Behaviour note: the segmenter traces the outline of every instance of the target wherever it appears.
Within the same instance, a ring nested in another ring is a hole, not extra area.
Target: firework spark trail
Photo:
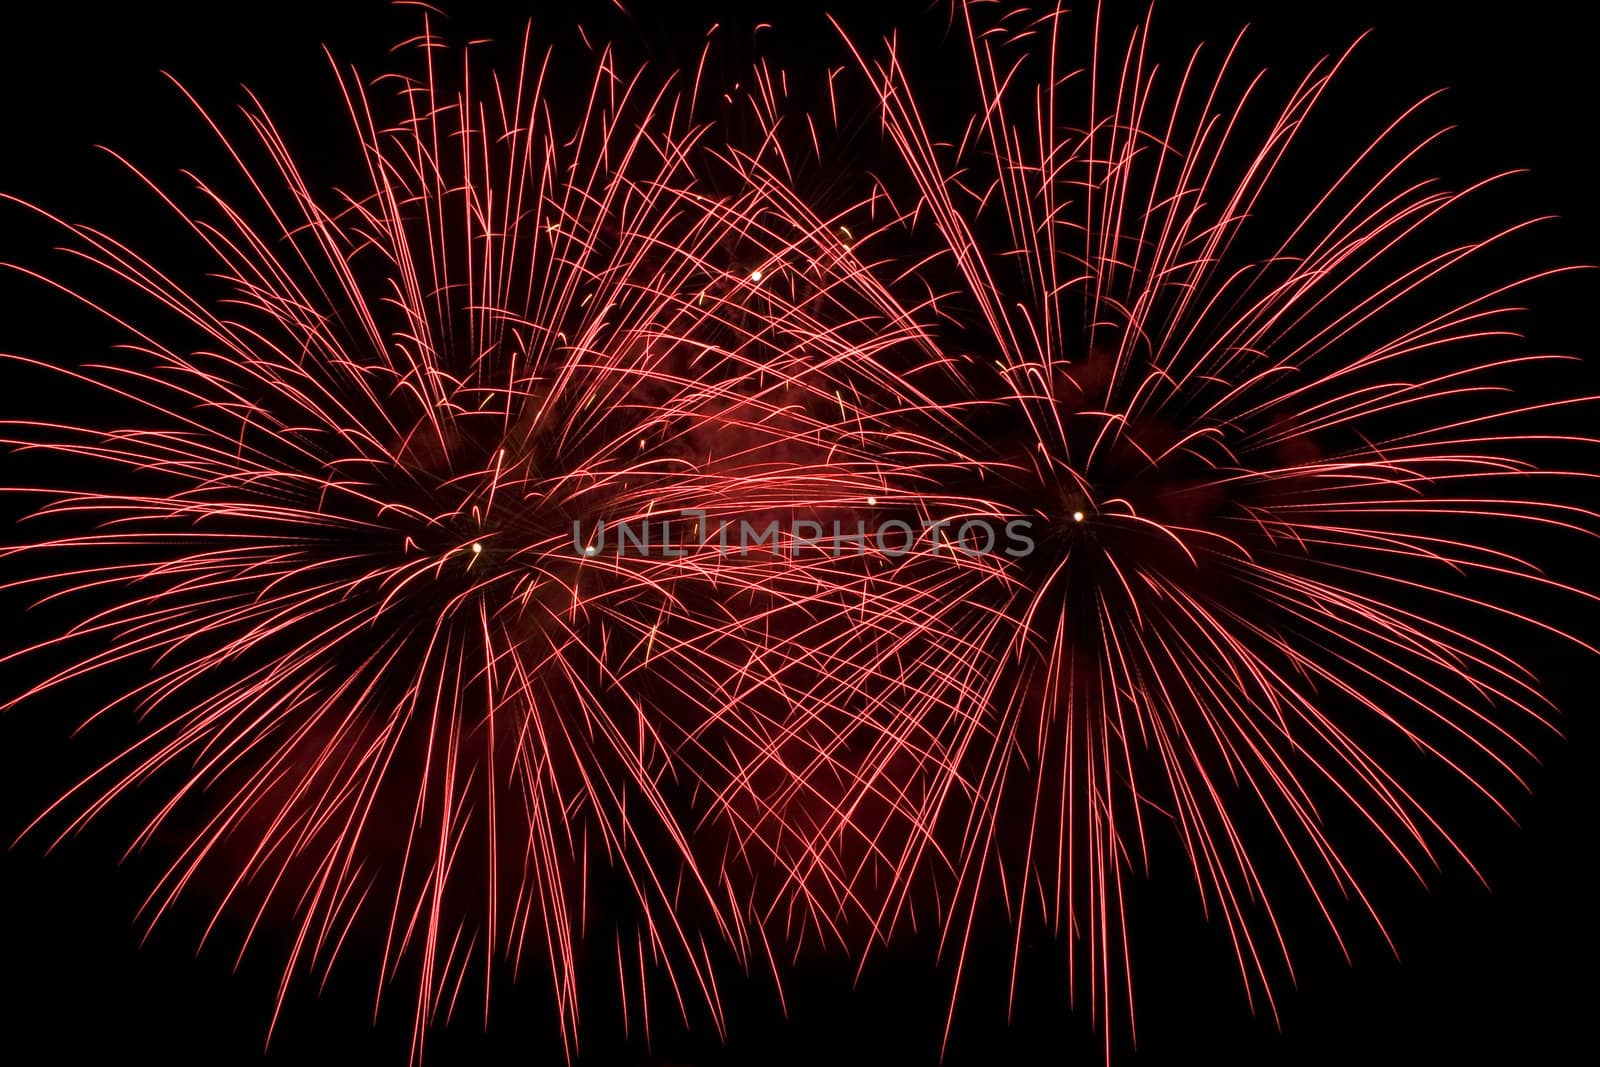
[[[1133,1011],[1123,881],[1148,859],[1152,834],[1176,836],[1208,914],[1222,918],[1252,1002],[1273,1011],[1272,974],[1293,968],[1270,884],[1278,865],[1304,887],[1342,949],[1342,900],[1383,924],[1341,849],[1341,835],[1364,827],[1418,877],[1462,848],[1408,781],[1417,754],[1494,802],[1531,758],[1527,739],[1549,725],[1535,679],[1492,636],[1501,622],[1583,643],[1523,608],[1538,594],[1592,595],[1543,574],[1527,545],[1594,531],[1595,512],[1567,501],[1573,451],[1595,439],[1568,426],[1589,397],[1520,398],[1518,389],[1566,358],[1522,351],[1510,319],[1522,288],[1558,270],[1482,284],[1474,272],[1530,222],[1439,244],[1440,220],[1459,219],[1502,175],[1453,191],[1415,173],[1438,133],[1414,134],[1422,103],[1406,110],[1290,209],[1282,180],[1345,56],[1316,63],[1277,107],[1265,102],[1264,75],[1240,75],[1237,40],[1214,62],[1197,52],[1174,74],[1149,59],[1147,26],[1116,48],[1096,21],[1091,63],[1068,70],[1061,9],[1040,16],[957,3],[976,91],[965,128],[949,133],[922,112],[899,47],[851,48],[878,102],[885,140],[901,166],[852,207],[820,211],[794,185],[789,156],[769,147],[738,160],[760,206],[744,208],[748,228],[809,277],[803,292],[775,311],[810,349],[810,420],[832,423],[830,462],[880,480],[879,498],[929,517],[1031,518],[1043,532],[1036,553],[1011,567],[949,551],[919,550],[861,583],[855,661],[856,699],[796,708],[801,759],[771,743],[741,763],[736,785],[774,777],[745,823],[753,837],[795,835],[786,887],[808,907],[862,908],[878,941],[936,899],[959,987],[982,914],[998,896],[1012,925],[1012,999],[1026,925],[1039,919],[1067,939],[1075,997],[1080,978],[1095,1016]],[[798,814],[765,815],[808,794]],[[880,685],[897,695],[881,708],[869,696]],[[789,143],[817,144],[812,124]],[[876,240],[900,251],[872,259]],[[1271,218],[1302,220],[1273,234]]]
[[[709,814],[731,832],[730,851],[758,858],[741,866],[763,886],[746,892],[763,924],[781,916],[783,933],[800,945],[810,930],[826,941],[849,940],[852,921],[875,910],[858,897],[857,884],[895,864],[895,845],[848,810],[857,805],[911,809],[910,786],[877,766],[939,739],[925,732],[920,706],[944,698],[980,650],[969,643],[951,651],[952,664],[913,661],[904,651],[929,645],[928,627],[940,619],[943,597],[961,592],[961,578],[945,575],[938,548],[923,541],[907,554],[886,552],[870,537],[832,555],[785,533],[760,619],[771,637],[690,738],[716,769],[701,777],[714,798]],[[952,455],[948,448],[901,434],[888,452],[858,445],[867,433],[841,430],[841,423],[866,417],[859,390],[906,389],[911,379],[875,362],[907,345],[929,348],[924,329],[908,311],[881,322],[889,294],[864,306],[834,288],[841,271],[849,275],[848,288],[874,281],[853,250],[858,243],[838,221],[810,216],[783,183],[793,175],[783,136],[779,77],[763,69],[752,79],[753,150],[735,145],[716,154],[736,194],[722,198],[713,209],[730,254],[756,292],[734,332],[740,343],[728,352],[764,384],[746,400],[760,406],[759,421],[777,436],[763,448],[795,492],[785,517],[861,532],[887,516],[914,515],[920,489]],[[863,314],[859,336],[838,326],[853,306]],[[930,554],[936,569],[926,580],[907,577]],[[918,412],[932,411],[932,397],[916,393]],[[942,428],[959,434],[961,421],[953,415]]]
[[[578,958],[593,882],[605,868],[636,902],[637,916],[614,916],[623,1012],[636,999],[648,1034],[647,970],[661,969],[686,1022],[698,999],[720,1029],[723,1020],[705,934],[715,932],[747,962],[765,936],[748,928],[726,872],[697,858],[684,806],[701,771],[680,764],[684,736],[708,733],[699,710],[738,730],[746,690],[760,689],[769,634],[752,604],[781,602],[790,625],[810,618],[802,569],[735,561],[702,543],[673,556],[577,546],[574,530],[699,510],[708,522],[816,499],[817,491],[783,455],[788,437],[768,380],[797,376],[741,330],[750,279],[729,273],[718,199],[695,191],[689,161],[701,132],[684,97],[599,55],[586,103],[570,123],[550,110],[551,61],[525,41],[514,79],[486,79],[427,31],[415,42],[424,72],[367,85],[335,67],[366,178],[360,191],[325,197],[256,100],[245,114],[256,144],[241,144],[201,108],[251,193],[240,201],[195,177],[201,211],[133,169],[210,255],[227,292],[212,299],[105,233],[40,212],[69,232],[72,253],[165,310],[177,329],[145,327],[118,302],[17,267],[81,299],[131,335],[124,359],[72,371],[24,360],[128,406],[126,429],[14,420],[7,438],[20,449],[101,464],[110,481],[42,490],[35,523],[67,529],[10,551],[74,559],[18,584],[89,605],[76,626],[15,655],[67,648],[80,657],[10,704],[95,676],[151,671],[93,716],[136,712],[143,735],[57,802],[70,835],[136,786],[167,791],[132,847],[201,815],[147,903],[152,924],[203,878],[223,878],[207,938],[230,909],[248,919],[241,955],[276,909],[295,916],[273,1024],[297,973],[327,973],[376,916],[380,985],[414,975],[413,1056],[429,1024],[453,1012],[474,959],[481,962],[485,1013],[495,958],[545,957],[569,1055],[578,1039]]]

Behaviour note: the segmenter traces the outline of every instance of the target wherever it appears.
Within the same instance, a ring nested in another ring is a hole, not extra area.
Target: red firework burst
[[[10,704],[99,685],[95,718],[136,722],[137,737],[40,818],[68,835],[135,790],[158,800],[134,845],[178,841],[147,907],[152,923],[189,895],[245,927],[289,931],[274,1025],[293,981],[355,955],[415,987],[411,1051],[481,975],[484,1012],[497,960],[547,965],[568,1054],[578,1042],[580,961],[616,969],[624,1018],[648,1029],[653,992],[723,1028],[712,941],[742,966],[773,961],[769,939],[842,941],[861,953],[931,918],[961,986],[988,916],[999,915],[1015,984],[1028,928],[1054,930],[1098,1020],[1133,1004],[1125,883],[1168,838],[1230,938],[1252,1001],[1290,961],[1276,884],[1302,887],[1335,936],[1352,909],[1383,925],[1348,856],[1363,833],[1419,875],[1459,848],[1422,784],[1441,771],[1499,804],[1547,715],[1533,676],[1493,639],[1502,621],[1567,637],[1517,604],[1528,591],[1585,595],[1538,569],[1531,535],[1590,534],[1597,514],[1564,499],[1569,449],[1594,440],[1554,426],[1586,399],[1517,391],[1563,357],[1523,352],[1508,320],[1526,277],[1478,280],[1522,224],[1440,244],[1441,225],[1498,178],[1455,191],[1414,175],[1430,142],[1413,107],[1311,184],[1285,182],[1343,57],[1316,64],[1275,107],[1230,49],[1165,73],[1149,58],[1147,28],[1114,50],[1096,24],[1088,66],[1071,70],[1065,15],[954,4],[972,95],[952,131],[922,107],[901,49],[851,46],[857,68],[825,77],[827,122],[794,108],[785,76],[764,67],[725,94],[627,72],[603,49],[581,95],[550,92],[557,65],[526,42],[511,78],[494,78],[423,30],[418,77],[338,78],[362,179],[332,192],[252,99],[248,144],[201,112],[237,165],[237,188],[152,189],[213,266],[209,282],[172,272],[108,234],[45,214],[115,295],[18,268],[86,302],[130,337],[114,360],[68,371],[13,356],[100,397],[121,419],[8,422],[7,441],[62,474],[63,485],[12,490],[41,500],[18,556],[48,571],[20,581],[78,621],[14,655],[71,658]],[[811,180],[853,98],[869,99],[889,166]],[[736,112],[720,144],[697,116],[708,98]],[[725,523],[771,539],[728,549]],[[656,537],[628,552],[619,527]]]
[[[722,1025],[705,933],[714,930],[745,958],[755,945],[718,865],[703,865],[690,845],[693,775],[677,755],[704,716],[734,721],[750,660],[767,642],[763,605],[783,593],[773,563],[735,561],[678,514],[753,516],[814,494],[781,458],[783,430],[762,374],[785,375],[744,320],[752,278],[728,268],[718,199],[695,191],[689,101],[600,55],[581,107],[564,117],[546,88],[552,62],[527,44],[512,79],[484,78],[424,30],[421,77],[338,78],[366,180],[355,190],[324,192],[259,105],[246,112],[254,145],[237,142],[202,111],[245,179],[242,201],[198,179],[191,197],[151,187],[210,258],[223,291],[211,297],[105,233],[59,220],[76,254],[168,313],[161,328],[48,276],[132,335],[117,361],[58,373],[127,407],[123,424],[11,423],[10,443],[98,470],[65,487],[18,490],[46,498],[32,521],[52,532],[11,551],[54,561],[32,584],[79,605],[81,622],[17,655],[65,646],[77,657],[16,700],[58,690],[83,677],[137,678],[95,715],[137,714],[142,735],[61,799],[69,834],[136,786],[162,792],[137,846],[174,827],[187,838],[148,902],[152,923],[200,880],[216,900],[216,916],[241,911],[248,943],[260,924],[292,918],[277,1010],[295,974],[326,973],[354,941],[379,959],[380,986],[403,973],[415,979],[414,1053],[431,1021],[454,1008],[469,970],[482,966],[485,1012],[495,959],[545,958],[568,1049],[577,1038],[577,964],[595,881],[632,905],[607,916],[624,1005],[636,1000],[648,1028],[647,972],[660,964],[686,1020],[697,998]],[[675,538],[672,551],[624,552],[606,523]]]
[[[975,94],[960,129],[945,132],[922,110],[898,48],[854,49],[896,164],[858,205],[830,216],[806,203],[781,155],[744,161],[783,254],[809,271],[810,287],[784,314],[806,320],[820,380],[812,410],[837,402],[836,471],[872,470],[880,503],[922,523],[1029,524],[1031,547],[1013,560],[928,537],[878,575],[854,650],[858,686],[896,694],[887,705],[825,701],[796,713],[808,726],[801,760],[772,748],[749,761],[788,785],[764,790],[798,806],[771,821],[769,838],[794,835],[785,890],[805,903],[865,912],[871,940],[886,937],[932,903],[959,982],[984,913],[997,902],[1009,919],[1014,984],[1025,931],[1037,921],[1063,936],[1096,1016],[1133,1001],[1123,883],[1151,854],[1151,835],[1176,839],[1208,913],[1223,920],[1250,995],[1274,1010],[1270,980],[1290,952],[1272,889],[1275,869],[1303,887],[1337,939],[1345,900],[1383,926],[1345,852],[1364,830],[1416,875],[1462,849],[1415,785],[1429,763],[1493,800],[1531,755],[1525,738],[1548,723],[1535,678],[1494,639],[1503,622],[1576,640],[1522,607],[1529,593],[1589,594],[1546,576],[1526,549],[1533,537],[1592,533],[1596,513],[1566,499],[1568,449],[1594,438],[1551,426],[1593,398],[1518,393],[1567,357],[1521,352],[1509,320],[1520,288],[1557,270],[1481,283],[1471,271],[1529,223],[1439,245],[1438,232],[1499,176],[1455,191],[1413,174],[1435,134],[1413,136],[1419,103],[1311,187],[1281,181],[1344,57],[1314,65],[1275,110],[1260,103],[1262,76],[1238,78],[1238,41],[1214,64],[1196,52],[1178,72],[1159,72],[1142,28],[1120,49],[1098,41],[1087,69],[1068,69],[1063,10],[984,17],[982,3],[957,3]]]

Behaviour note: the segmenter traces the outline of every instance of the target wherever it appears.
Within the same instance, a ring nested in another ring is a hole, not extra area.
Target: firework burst
[[[1026,523],[1031,546],[1014,558],[930,537],[879,574],[855,651],[862,687],[895,689],[893,706],[836,720],[838,701],[799,714],[816,732],[788,793],[826,796],[776,825],[805,839],[786,868],[796,897],[863,911],[873,941],[935,909],[959,980],[996,904],[1008,918],[1014,984],[1027,928],[1039,923],[1067,940],[1074,978],[1097,1016],[1133,1013],[1124,884],[1167,839],[1176,842],[1208,913],[1226,928],[1250,997],[1273,1011],[1271,977],[1293,967],[1274,883],[1300,884],[1336,939],[1351,907],[1383,924],[1346,854],[1365,834],[1419,877],[1462,849],[1416,785],[1439,769],[1496,805],[1530,762],[1529,738],[1549,726],[1535,678],[1495,638],[1504,624],[1575,641],[1530,608],[1539,595],[1589,595],[1543,573],[1527,546],[1592,533],[1596,513],[1575,503],[1572,451],[1594,439],[1561,429],[1589,399],[1537,387],[1562,375],[1565,357],[1520,351],[1511,319],[1521,289],[1556,270],[1483,282],[1485,263],[1531,222],[1442,241],[1438,235],[1504,175],[1455,190],[1417,174],[1435,133],[1417,134],[1419,103],[1313,183],[1283,181],[1345,57],[1314,65],[1279,105],[1266,104],[1263,75],[1240,76],[1239,44],[1167,72],[1149,57],[1147,28],[1115,48],[1096,24],[1092,60],[1070,66],[1065,15],[955,4],[975,92],[963,126],[946,131],[922,108],[902,52],[853,47],[894,160],[857,206],[826,214],[797,193],[783,160],[747,159],[748,175],[813,280],[791,314],[812,316],[827,376],[812,409],[839,398],[836,463],[872,465],[883,504],[950,530]]]
[[[115,362],[54,372],[123,406],[121,425],[12,422],[10,443],[72,466],[74,485],[20,490],[42,498],[32,528],[53,531],[11,551],[50,562],[45,576],[19,582],[76,604],[81,622],[17,655],[69,648],[74,659],[17,700],[66,689],[79,678],[137,678],[95,716],[138,715],[141,736],[52,807],[69,834],[135,787],[161,793],[135,847],[176,826],[186,839],[147,904],[152,923],[199,882],[250,931],[292,917],[278,1005],[297,973],[325,974],[357,942],[380,958],[379,981],[414,980],[413,1052],[429,1024],[455,1008],[469,973],[481,974],[484,1011],[496,959],[545,961],[569,1050],[577,1039],[578,969],[595,882],[631,905],[601,919],[616,948],[599,950],[648,1027],[648,973],[659,969],[686,1020],[698,1000],[721,1027],[707,933],[748,957],[752,940],[718,870],[695,859],[688,799],[695,781],[676,756],[700,706],[719,706],[767,637],[759,622],[775,566],[729,563],[679,512],[757,514],[786,500],[785,465],[756,447],[774,413],[739,334],[750,279],[728,268],[713,196],[697,194],[687,160],[697,138],[685,99],[600,55],[585,97],[550,94],[551,62],[527,43],[511,79],[492,79],[427,31],[414,43],[423,71],[364,84],[353,72],[337,75],[364,178],[351,190],[324,192],[259,105],[248,108],[249,144],[201,113],[240,169],[243,199],[198,180],[188,195],[149,186],[211,259],[220,294],[201,290],[103,232],[59,220],[76,255],[167,313],[165,329],[48,276],[132,335]],[[618,527],[658,537],[656,552],[623,552]]]
[[[1133,1014],[1127,883],[1175,853],[1231,942],[1253,1004],[1291,967],[1281,891],[1294,886],[1338,939],[1352,912],[1384,926],[1354,863],[1355,841],[1375,842],[1419,877],[1463,850],[1432,804],[1432,789],[1461,784],[1499,806],[1550,720],[1535,679],[1496,639],[1503,624],[1568,638],[1531,608],[1532,594],[1589,596],[1540,570],[1544,543],[1594,530],[1570,456],[1592,438],[1560,428],[1587,399],[1536,387],[1563,358],[1524,350],[1512,327],[1525,277],[1499,271],[1524,224],[1447,238],[1501,176],[1456,190],[1421,175],[1432,140],[1415,106],[1310,182],[1290,181],[1344,56],[1317,63],[1276,104],[1233,47],[1162,70],[1143,26],[1118,47],[1095,20],[1087,64],[1073,65],[1067,16],[962,0],[951,6],[971,97],[949,130],[919,96],[914,56],[849,42],[853,67],[821,74],[820,107],[797,106],[787,76],[764,66],[725,90],[629,72],[601,48],[579,94],[528,40],[504,79],[423,29],[416,74],[368,81],[336,68],[358,179],[335,186],[307,165],[252,97],[243,138],[200,111],[236,167],[230,184],[170,190],[133,168],[211,266],[204,280],[40,209],[96,284],[20,269],[105,315],[128,340],[112,360],[70,369],[8,356],[98,400],[84,420],[9,420],[5,439],[57,482],[11,489],[37,504],[11,557],[44,572],[11,582],[74,621],[7,659],[64,663],[6,705],[91,693],[93,715],[135,736],[29,828],[59,840],[136,794],[156,801],[133,844],[167,856],[147,918],[202,897],[216,931],[288,931],[275,1022],[293,983],[355,957],[374,961],[378,991],[408,985],[412,1047],[508,964],[548,970],[564,1046],[576,1052],[583,962],[615,973],[624,1022],[648,1030],[653,1005],[725,1025],[715,957],[777,973],[775,944],[828,940],[859,952],[931,924],[961,986],[990,930],[1007,946],[1014,988],[1030,927],[1065,941],[1074,987],[1098,1020]],[[832,153],[867,127],[881,136],[881,167],[841,170]]]

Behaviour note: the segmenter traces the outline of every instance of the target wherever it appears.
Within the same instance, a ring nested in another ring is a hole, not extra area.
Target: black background
[[[1566,649],[1527,648],[1562,712],[1559,737],[1539,736],[1530,792],[1509,797],[1518,826],[1470,803],[1454,819],[1492,891],[1457,862],[1431,877],[1429,888],[1380,874],[1376,886],[1400,959],[1370,929],[1353,932],[1349,967],[1325,933],[1309,928],[1296,937],[1299,986],[1280,988],[1281,1027],[1247,1006],[1221,929],[1206,925],[1181,873],[1134,891],[1138,1050],[1118,1032],[1119,1061],[1132,1063],[1567,1062],[1592,1059],[1594,728],[1594,662]],[[123,149],[160,177],[218,165],[214,146],[162,71],[169,71],[219,112],[238,99],[241,81],[259,93],[302,155],[337,150],[337,103],[321,46],[369,71],[389,66],[388,47],[416,27],[416,13],[381,3],[123,6],[99,10],[60,4],[8,11],[0,25],[0,188],[159,249],[164,221],[147,193],[94,145]],[[1373,29],[1328,106],[1354,117],[1388,114],[1436,87],[1450,90],[1432,116],[1460,127],[1428,166],[1455,181],[1523,166],[1508,216],[1557,214],[1540,234],[1542,263],[1594,262],[1598,243],[1593,158],[1596,64],[1583,18],[1565,4],[1520,2],[1489,15],[1460,4],[1171,4],[1157,12],[1156,51],[1177,63],[1197,41],[1223,42],[1248,22],[1247,62],[1290,74]],[[7,1063],[261,1060],[277,972],[268,952],[233,970],[235,942],[194,953],[194,932],[179,922],[146,940],[133,918],[151,874],[137,857],[118,863],[127,825],[102,827],[45,855],[46,838],[29,837],[1,854],[0,962],[9,988],[0,1005]],[[803,960],[790,981],[787,1019],[763,983],[727,979],[732,1030],[725,1046],[704,1030],[680,1035],[665,1012],[653,1043],[622,1039],[600,1011],[585,1032],[585,1060],[684,1063],[935,1062],[948,982],[911,950],[877,957],[858,981],[838,962]],[[693,56],[712,21],[737,57],[763,21],[762,49],[782,66],[845,61],[819,5],[672,2],[617,13],[610,5],[451,5],[451,36],[516,39],[530,13],[552,42],[572,46],[575,20],[630,41],[624,48],[671,67]],[[1100,1037],[1067,1004],[1052,949],[1041,943],[1024,964],[1024,994],[1009,1025],[1000,999],[980,987],[958,1016],[947,1063],[1055,1062],[1104,1055]],[[403,1011],[371,1021],[371,987],[361,974],[325,990],[296,989],[266,1059],[278,1063],[397,1060],[406,1055]],[[90,764],[92,747],[67,740],[81,710],[43,700],[0,721],[1,835],[6,841]],[[560,1057],[541,1015],[539,982],[500,986],[488,1035],[473,1011],[430,1037],[429,1062],[536,1062]],[[110,339],[67,302],[9,276],[0,283],[0,349],[58,360],[86,359]],[[1524,322],[1531,349],[1592,353],[1595,277],[1583,275],[1539,287]],[[944,19],[921,4],[877,2],[836,8],[853,33],[868,40],[897,25],[936,41]],[[45,264],[49,234],[9,209],[0,213],[0,259]],[[1582,556],[1562,561],[1564,578],[1593,586],[1593,566]],[[1596,635],[1573,606],[1551,604],[1553,621]],[[1108,21],[1131,25],[1138,7],[1111,4]],[[7,381],[7,413],[33,400]],[[22,635],[34,617],[10,614],[0,624]]]

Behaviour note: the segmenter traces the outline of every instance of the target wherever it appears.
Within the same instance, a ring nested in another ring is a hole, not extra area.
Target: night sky
[[[1289,920],[1299,983],[1279,987],[1282,1029],[1247,1004],[1222,926],[1206,923],[1178,855],[1157,856],[1153,879],[1131,883],[1138,1050],[1115,1022],[1117,1062],[1144,1065],[1222,1062],[1237,1064],[1572,1062],[1591,1046],[1595,765],[1594,658],[1524,634],[1513,651],[1543,677],[1563,736],[1535,734],[1529,794],[1506,793],[1515,823],[1458,790],[1439,805],[1488,883],[1448,857],[1422,888],[1389,856],[1356,854],[1398,947],[1398,961],[1371,924],[1348,924],[1351,965],[1309,916]],[[159,176],[224,171],[226,163],[164,71],[220,113],[249,85],[306,157],[338,158],[342,125],[322,48],[367,71],[382,69],[416,17],[387,3],[291,4],[82,8],[66,3],[15,7],[0,26],[0,189],[160,251],[164,222],[147,192],[96,145],[114,147]],[[403,1008],[373,1018],[371,969],[349,960],[320,993],[304,980],[292,993],[270,1050],[263,1049],[279,972],[270,937],[235,970],[232,930],[196,956],[202,907],[144,934],[136,915],[159,862],[122,853],[139,816],[137,801],[46,856],[47,837],[28,836],[0,854],[0,956],[9,977],[0,1012],[8,1063],[175,1062],[404,1062],[408,1019]],[[1600,260],[1600,223],[1592,165],[1598,71],[1586,22],[1572,6],[1526,0],[1483,15],[1469,4],[1164,4],[1155,13],[1155,50],[1178,64],[1197,41],[1223,42],[1248,23],[1246,61],[1289,77],[1371,29],[1325,104],[1331,153],[1428,91],[1447,88],[1431,117],[1457,127],[1422,168],[1456,182],[1507,169],[1528,169],[1494,205],[1494,220],[1557,215],[1516,248],[1513,269]],[[602,1002],[586,1020],[582,1063],[936,1063],[950,973],[928,965],[929,943],[910,938],[872,957],[858,980],[840,956],[807,953],[790,969],[786,1019],[763,977],[724,976],[731,1030],[725,1045],[706,1027],[684,1034],[664,1010],[652,1040],[623,1039]],[[825,11],[865,41],[897,28],[920,47],[940,48],[944,17],[917,3],[671,3],[540,5],[446,3],[448,36],[517,41],[530,13],[537,37],[571,47],[575,23],[618,40],[623,55],[670,67],[691,62],[715,22],[727,70],[759,53],[786,67],[848,61]],[[954,1064],[1096,1062],[1105,1049],[1085,1010],[1068,1009],[1061,949],[1041,935],[1024,948],[1020,1002],[1008,1023],[1003,994],[1009,945],[978,953],[944,1062]],[[105,740],[69,737],[84,710],[44,698],[0,719],[0,839],[10,842],[41,809],[95,765]],[[488,1033],[473,1009],[429,1035],[427,1063],[560,1062],[542,973],[520,983],[498,982]],[[0,275],[0,350],[62,361],[88,359],[116,340],[111,330],[34,282]],[[1600,278],[1577,273],[1528,290],[1527,349],[1593,355]],[[8,205],[0,214],[0,260],[51,264],[52,234]],[[4,414],[90,415],[18,378],[0,386]],[[7,650],[50,622],[13,592],[0,601]],[[1593,641],[1600,636],[1579,603],[1551,601],[1545,617]],[[1553,562],[1567,581],[1595,588],[1593,561],[1577,552]],[[1591,362],[1562,390],[1600,392],[1600,373]],[[1143,5],[1110,3],[1106,23],[1132,27]],[[866,133],[845,148],[869,169],[880,149]],[[26,672],[2,668],[3,696],[16,691]],[[955,107],[959,92],[935,87],[929,105]],[[25,503],[0,496],[11,518]],[[819,196],[836,186],[817,174]]]

